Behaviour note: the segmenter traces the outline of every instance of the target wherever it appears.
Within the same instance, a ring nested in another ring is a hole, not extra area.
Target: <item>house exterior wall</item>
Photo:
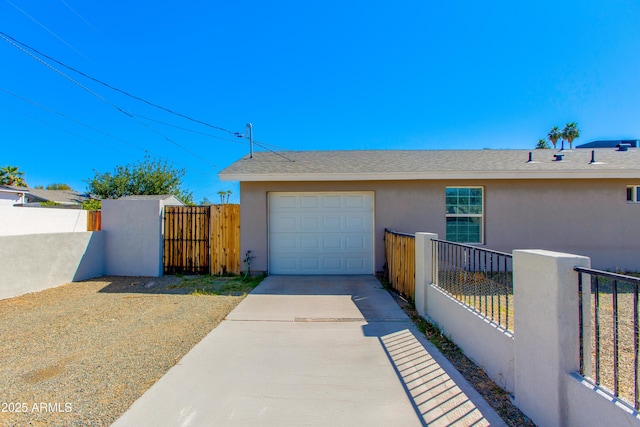
[[[19,203],[24,203],[24,197],[23,193],[4,192],[0,192],[0,206],[12,206]]]
[[[285,191],[293,192],[336,191],[373,191],[375,210],[375,270],[382,271],[384,263],[383,237],[385,228],[410,233],[425,231],[436,233],[444,239],[446,235],[445,208],[445,187],[450,186],[484,186],[484,234],[486,247],[508,252],[514,249],[543,249],[573,253],[591,257],[594,268],[640,271],[640,206],[626,202],[626,185],[640,185],[640,181],[617,179],[600,180],[569,179],[564,180],[469,180],[309,182],[241,182],[241,254],[250,249],[255,257],[252,261],[252,270],[264,271],[268,270],[268,192]]]
[[[52,233],[79,232],[83,232],[87,231],[87,211],[79,209],[66,209],[31,207],[17,207],[0,204],[0,236],[33,234]]]

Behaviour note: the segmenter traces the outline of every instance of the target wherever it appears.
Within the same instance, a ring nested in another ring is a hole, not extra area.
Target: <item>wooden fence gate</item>
[[[412,301],[414,301],[415,295],[415,236],[410,234],[401,233],[385,229],[384,242],[385,240],[385,254],[388,280],[392,287],[394,289]]]
[[[165,274],[215,274],[240,273],[240,205],[227,205],[195,206],[165,206],[164,213],[164,248],[163,261]]]

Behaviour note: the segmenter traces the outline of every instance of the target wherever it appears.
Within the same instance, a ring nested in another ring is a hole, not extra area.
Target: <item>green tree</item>
[[[103,199],[112,199],[119,198],[129,195],[159,195],[170,194],[175,196],[186,204],[193,204],[193,194],[184,188],[182,181],[186,173],[186,169],[176,169],[165,160],[152,158],[147,154],[142,161],[122,166],[116,166],[113,172],[102,173],[94,170],[95,176],[87,180],[87,192]]]
[[[547,141],[546,139],[539,139],[535,148],[536,149],[550,149],[551,147]]]
[[[572,147],[572,143],[574,139],[580,137],[580,131],[578,127],[576,122],[571,122],[566,124],[562,132],[562,138],[566,140],[569,144],[571,150]]]
[[[82,202],[82,209],[87,210],[100,210],[101,208],[101,200],[91,199]]]
[[[53,184],[49,184],[46,186],[46,190],[73,190],[68,184],[62,183],[51,183]]]
[[[24,172],[19,171],[19,167],[15,166],[10,166],[8,165],[0,168],[0,185],[5,185],[21,187],[27,187],[27,184],[24,178]]]
[[[556,145],[558,140],[562,138],[562,133],[559,128],[556,126],[549,131],[547,138],[552,144],[554,149],[556,149]]]
[[[205,196],[202,201],[201,201],[199,205],[202,206],[209,206],[215,204],[212,201]]]

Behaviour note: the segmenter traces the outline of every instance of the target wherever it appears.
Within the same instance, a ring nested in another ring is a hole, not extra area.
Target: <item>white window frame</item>
[[[627,189],[627,203],[640,203],[640,185],[630,185],[626,187]],[[629,197],[629,190],[631,190],[631,200]]]
[[[485,217],[484,219],[485,205],[486,192],[484,186],[446,186],[445,191],[445,217],[448,218],[471,218],[469,217],[481,218],[480,223],[480,242],[458,242],[460,243],[474,245],[484,245],[485,239]],[[451,214],[446,211],[446,191],[453,188],[478,189],[482,190],[482,214]],[[446,218],[445,221],[445,236],[447,236],[446,227]]]

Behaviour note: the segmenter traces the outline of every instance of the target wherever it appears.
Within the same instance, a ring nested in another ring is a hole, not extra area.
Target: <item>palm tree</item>
[[[550,149],[550,146],[546,139],[539,139],[535,149]]]
[[[566,124],[562,132],[562,138],[566,140],[569,144],[570,146],[570,150],[572,147],[572,143],[574,139],[580,136],[580,131],[578,127],[576,122],[571,122]]]
[[[562,138],[562,133],[557,126],[554,126],[549,132],[547,136],[548,140],[552,143],[554,149],[556,149],[556,145],[558,140]]]
[[[219,191],[217,193],[220,197],[220,203],[223,204],[224,204],[224,199],[227,193],[223,190]]]
[[[27,187],[26,181],[24,179],[24,172],[21,172],[17,166],[8,166],[0,168],[0,185],[5,185],[23,187]]]

